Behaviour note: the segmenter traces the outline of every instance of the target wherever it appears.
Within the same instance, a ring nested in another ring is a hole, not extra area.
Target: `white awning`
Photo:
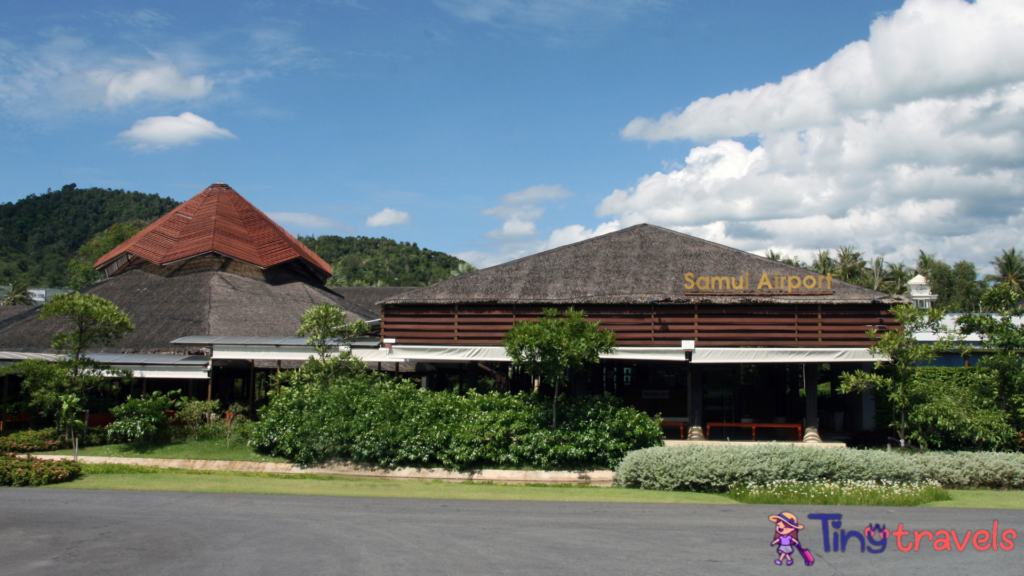
[[[389,356],[370,360],[362,358],[366,361],[381,361],[385,362],[406,361],[431,362],[509,362],[510,360],[503,347],[497,346],[404,346],[394,345]],[[620,347],[607,354],[600,355],[601,359],[624,360],[676,361],[683,362],[687,361],[685,349],[673,347]]]
[[[872,362],[879,360],[865,348],[698,348],[693,351],[692,361],[694,364],[783,363],[817,363],[840,362]]]

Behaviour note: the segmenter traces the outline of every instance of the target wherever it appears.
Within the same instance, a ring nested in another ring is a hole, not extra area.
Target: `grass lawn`
[[[227,448],[224,439],[211,439],[210,440],[184,441],[138,448],[125,444],[116,444],[79,448],[79,456],[96,456],[142,458],[218,460],[264,462],[285,462],[285,459],[256,453],[243,441],[233,441],[231,448]],[[72,455],[72,450],[58,450],[47,454]]]
[[[289,475],[146,468],[126,465],[84,464],[84,475],[75,481],[47,486],[43,489],[78,489],[164,491],[364,497],[499,500],[706,504],[738,504],[725,495],[688,492],[672,492],[570,485],[508,485],[484,483],[352,478],[311,474]],[[925,507],[1024,509],[1024,491],[982,490],[948,490],[952,500],[928,503]]]
[[[947,490],[952,500],[932,502],[922,506],[928,507],[988,508],[1001,509],[1024,509],[1024,491],[1016,490],[990,490],[981,489],[977,490]]]
[[[449,483],[437,481],[367,479],[312,475],[280,475],[256,473],[208,472],[185,470],[162,470],[158,472],[148,469],[146,473],[95,473],[90,470],[118,471],[112,467],[98,468],[106,465],[84,465],[85,472],[81,478],[68,483],[50,485],[45,489],[103,489],[229,493],[306,495],[361,497],[499,500],[711,504],[735,504],[732,500],[723,495],[682,492],[671,492],[582,486],[506,485],[479,483]]]

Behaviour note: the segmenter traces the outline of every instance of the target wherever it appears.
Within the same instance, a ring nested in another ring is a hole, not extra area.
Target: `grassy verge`
[[[121,465],[95,465],[83,464],[83,476],[73,482],[46,487],[50,489],[84,489],[162,491],[366,497],[495,500],[619,502],[648,503],[727,504],[735,503],[724,495],[678,492],[670,492],[568,485],[560,486],[538,485],[509,485],[482,483],[449,483],[437,481],[366,479],[316,475],[285,475],[144,468]]]
[[[927,507],[989,508],[996,509],[1024,509],[1024,491],[1014,490],[992,490],[981,489],[977,490],[948,490],[950,500],[934,502],[923,505]]]
[[[222,439],[209,439],[211,440],[184,441],[140,447],[136,447],[126,444],[114,444],[82,448],[78,451],[80,456],[95,456],[141,458],[216,460],[265,462],[284,462],[284,459],[256,453],[242,441],[235,441],[230,448],[226,448],[226,442]],[[60,450],[49,453],[59,455],[72,455],[72,450]]]
[[[779,480],[764,485],[750,484],[738,484],[731,487],[727,495],[742,503],[794,505],[802,504],[827,505],[906,506],[917,506],[931,502],[951,500],[948,492],[936,483],[863,482],[859,481],[813,482],[805,482],[790,480]]]

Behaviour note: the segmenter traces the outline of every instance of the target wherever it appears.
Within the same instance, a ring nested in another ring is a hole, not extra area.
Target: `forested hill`
[[[0,204],[0,285],[20,281],[32,286],[51,287],[65,286],[68,263],[80,247],[95,235],[114,224],[137,220],[152,221],[178,205],[177,201],[154,194],[97,188],[78,189],[75,184],[68,184],[57,190],[38,195],[32,194],[16,202]]]
[[[475,270],[473,266],[451,255],[418,247],[416,243],[400,242],[387,238],[347,237],[327,235],[318,237],[302,236],[298,239],[331,265],[334,273],[328,284],[334,286],[423,286]]]
[[[74,183],[55,191],[49,190],[42,195],[33,194],[16,202],[0,204],[0,285],[19,281],[34,287],[64,287],[69,285],[69,262],[77,255],[79,260],[94,261],[96,254],[77,254],[80,248],[99,234],[116,224],[139,226],[152,221],[174,208],[180,202],[154,194],[97,188],[78,189]],[[386,238],[321,236],[298,238],[332,266],[335,273],[328,284],[342,286],[421,286],[474,270],[472,266],[448,254],[420,248],[415,243],[399,242]]]

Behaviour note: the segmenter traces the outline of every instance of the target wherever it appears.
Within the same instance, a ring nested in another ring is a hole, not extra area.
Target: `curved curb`
[[[542,484],[583,484],[597,486],[611,486],[615,474],[612,470],[590,471],[533,471],[486,469],[467,472],[461,472],[436,468],[403,468],[389,469],[359,465],[343,461],[333,461],[311,466],[305,466],[289,463],[236,461],[79,456],[79,462],[92,464],[109,463],[165,468],[217,471],[250,472],[281,474],[313,474],[368,478],[378,478],[408,480],[436,480],[450,482],[491,482],[507,484],[537,483]],[[70,459],[69,455],[33,454],[35,458],[50,460]]]

